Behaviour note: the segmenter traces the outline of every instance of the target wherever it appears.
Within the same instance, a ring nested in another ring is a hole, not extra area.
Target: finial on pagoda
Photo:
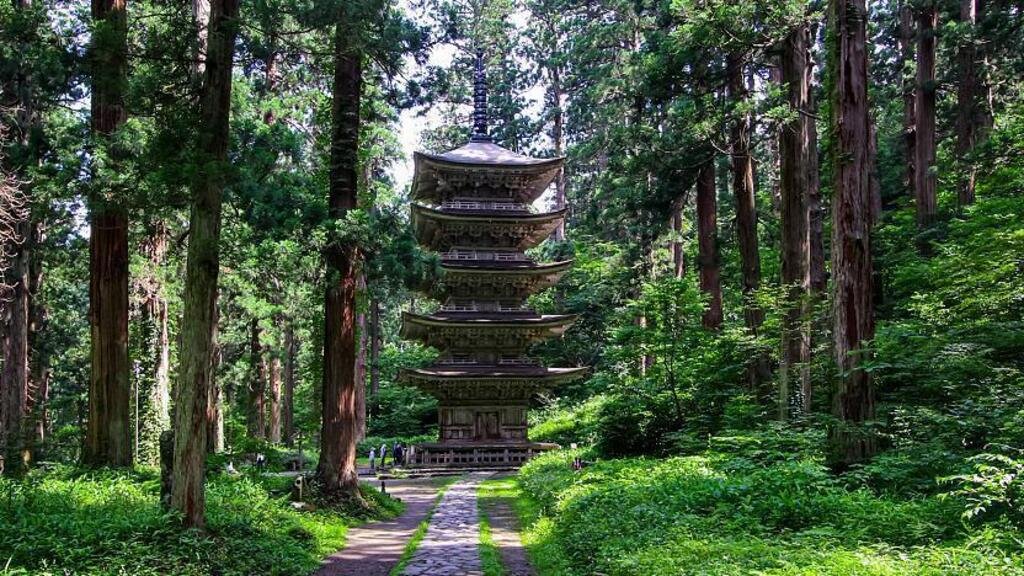
[[[484,54],[482,50],[478,49],[476,55],[474,81],[474,99],[473,132],[471,138],[471,142],[491,142],[492,140],[488,132],[487,89],[487,85],[486,76],[484,68]]]

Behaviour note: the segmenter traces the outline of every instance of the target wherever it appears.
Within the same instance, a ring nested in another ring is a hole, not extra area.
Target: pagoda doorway
[[[499,420],[499,414],[497,411],[491,412],[478,412],[475,413],[475,432],[474,439],[478,441],[497,440],[501,439]]]

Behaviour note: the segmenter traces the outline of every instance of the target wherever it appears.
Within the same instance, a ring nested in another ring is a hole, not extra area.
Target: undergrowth
[[[300,512],[291,508],[286,495],[274,496],[285,489],[279,478],[215,475],[207,483],[207,527],[204,532],[183,529],[175,516],[158,506],[159,476],[150,470],[81,472],[64,466],[48,472],[36,471],[20,482],[0,478],[0,573],[6,576],[123,575],[142,576],[174,574],[178,576],[276,574],[293,576],[312,572],[324,556],[343,547],[347,529],[359,520],[335,511]],[[364,489],[364,498],[374,503],[376,515],[391,515],[400,511],[401,505],[374,495],[374,489]]]
[[[776,576],[1024,575],[1024,534],[1004,521],[970,526],[961,521],[963,502],[934,495],[896,496],[849,485],[831,474],[820,463],[802,458],[754,465],[720,453],[664,459],[631,458],[599,461],[579,472],[571,471],[571,452],[558,452],[539,457],[523,467],[519,479],[519,509],[526,528],[525,541],[534,558],[546,557],[551,570],[540,568],[540,575],[698,575],[707,576],[760,574]]]

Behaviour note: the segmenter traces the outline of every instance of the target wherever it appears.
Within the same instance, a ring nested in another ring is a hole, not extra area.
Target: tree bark
[[[747,326],[755,335],[763,321],[763,311],[752,301],[754,293],[760,287],[761,275],[757,229],[757,217],[755,195],[753,159],[750,152],[750,141],[751,119],[749,114],[744,112],[733,120],[731,130],[732,149],[731,162],[733,181],[732,185],[736,206],[736,222],[737,242],[740,254],[743,292],[747,300],[744,313]],[[748,98],[744,75],[744,63],[742,55],[730,55],[728,64],[729,72],[728,90],[730,99],[736,104],[743,104]]]
[[[266,438],[265,411],[266,379],[265,361],[260,340],[261,330],[257,319],[253,318],[250,322],[250,364],[251,376],[248,391],[247,422],[247,433],[252,438]]]
[[[813,396],[812,367],[813,333],[816,309],[827,288],[827,280],[824,259],[823,227],[824,211],[821,194],[820,167],[818,152],[817,120],[818,108],[813,81],[815,64],[813,56],[810,51],[807,58],[808,104],[810,113],[805,126],[807,133],[807,156],[806,160],[808,180],[808,268],[809,294],[801,313],[803,318],[801,359],[803,363],[800,370],[802,408],[805,413],[811,411]],[[813,26],[809,34],[808,51],[813,46],[817,35]]]
[[[371,323],[370,370],[370,385],[371,395],[374,399],[374,404],[376,404],[376,398],[379,393],[380,381],[380,356],[381,334],[380,311],[380,301],[375,297],[371,303]]]
[[[979,15],[979,10],[982,6],[980,0],[960,0],[960,21],[970,26],[970,35],[959,49],[958,57],[960,70],[957,97],[957,120],[956,129],[957,135],[956,152],[963,171],[958,188],[958,204],[964,206],[972,204],[975,199],[975,186],[976,166],[971,156],[974,149],[979,141],[980,129],[984,124],[980,113],[979,96],[981,89],[977,66],[978,56],[974,37]]]
[[[733,195],[735,200],[737,244],[740,254],[742,289],[744,297],[744,317],[746,326],[751,335],[756,336],[764,319],[764,313],[755,301],[756,291],[760,288],[761,277],[753,159],[750,150],[751,116],[746,112],[741,112],[733,119],[731,129],[731,162]],[[727,60],[728,83],[728,95],[734,105],[743,106],[749,97],[744,74],[745,65],[744,56],[740,54],[730,54]],[[768,375],[768,359],[760,354],[748,362],[747,372],[748,385],[751,390],[757,390]]]
[[[0,133],[0,139],[11,138],[26,153],[23,158],[13,159],[5,155],[0,158],[5,163],[0,177],[9,189],[4,207],[10,209],[5,220],[1,259],[10,254],[9,266],[0,283],[0,322],[3,322],[0,354],[3,361],[0,365],[0,456],[4,457],[0,471],[11,476],[19,476],[26,472],[31,456],[28,434],[30,377],[29,370],[31,307],[31,270],[34,257],[32,232],[35,224],[31,211],[33,196],[30,179],[24,175],[36,155],[31,148],[31,134],[38,119],[35,107],[31,71],[24,61],[19,61],[12,75],[4,78],[3,106],[14,112],[13,132]],[[14,10],[28,10],[31,6],[31,0],[14,0]]]
[[[101,182],[102,175],[93,173],[93,190],[90,196],[90,304],[91,370],[89,386],[89,411],[83,460],[88,466],[128,466],[132,465],[131,404],[132,393],[128,352],[129,278],[128,220],[124,207],[124,190],[119,186]],[[105,144],[110,170],[116,170],[116,163],[122,154],[111,136],[125,123],[124,91],[127,80],[127,20],[125,0],[93,0],[92,15],[95,26],[90,52],[92,83],[91,127],[96,141]]]
[[[871,243],[870,167],[868,145],[871,125],[867,83],[868,79],[866,24],[868,16],[864,0],[830,0],[829,7],[834,39],[830,61],[834,83],[832,97],[832,128],[834,136],[832,155],[834,183],[832,261],[833,289],[833,343],[836,363],[840,373],[833,400],[833,409],[836,422],[829,429],[830,463],[839,470],[869,459],[875,451],[876,443],[870,430],[864,428],[875,416],[875,401],[871,375],[863,367],[867,353],[860,349],[874,337]]]
[[[912,197],[917,198],[916,189],[917,184],[916,167],[916,122],[915,105],[916,95],[915,82],[909,75],[908,70],[914,60],[914,20],[913,11],[909,4],[910,0],[902,0],[899,9],[899,47],[901,63],[901,73],[903,100],[903,128],[905,185]]]
[[[356,321],[358,337],[358,346],[355,367],[357,436],[357,442],[363,440],[366,434],[367,418],[366,380],[367,370],[366,366],[368,351],[369,339],[367,335],[367,324],[365,312],[359,310]],[[357,290],[364,295],[366,290],[365,277],[360,274]]]
[[[268,408],[267,433],[268,440],[272,443],[277,444],[281,443],[282,437],[282,407],[281,403],[282,397],[282,372],[281,359],[276,351],[271,354],[269,376],[269,392],[268,396],[269,404]]]
[[[294,402],[297,344],[292,324],[289,320],[285,329],[284,341],[285,353],[285,360],[283,376],[282,413],[282,434],[285,445],[291,447],[294,443],[295,428],[294,421]]]
[[[21,476],[26,470],[30,462],[30,453],[27,441],[27,429],[29,410],[29,338],[30,316],[30,260],[32,256],[30,222],[28,215],[15,225],[15,232],[20,240],[11,262],[11,267],[7,274],[11,281],[12,294],[9,301],[3,369],[0,385],[3,418],[0,427],[3,439],[4,458],[3,473],[12,476]]]
[[[703,316],[702,321],[705,328],[716,330],[720,328],[723,318],[719,258],[717,242],[717,196],[714,157],[709,154],[709,159],[700,167],[696,187],[699,283],[700,288],[708,297],[708,306]]]
[[[671,226],[673,237],[671,244],[673,272],[673,277],[677,279],[682,279],[685,275],[686,266],[682,239],[683,223],[683,213],[684,197],[678,200],[673,208]]]
[[[139,461],[154,465],[159,463],[159,439],[162,432],[170,427],[170,396],[169,379],[170,361],[168,304],[159,272],[165,264],[169,232],[162,221],[157,220],[152,224],[140,250],[147,261],[148,269],[141,281],[141,318],[143,342],[143,358],[140,362],[143,372],[140,379],[141,416],[137,424],[139,443],[137,457]]]
[[[212,454],[223,452],[225,447],[224,425],[225,421],[225,395],[218,381],[217,376],[223,361],[223,350],[219,342],[215,342],[213,352],[213,363],[211,367],[211,375],[207,390],[208,394],[209,418],[207,425],[207,453]],[[216,327],[219,323],[220,310],[216,303],[213,322]]]
[[[809,243],[810,213],[808,207],[810,179],[808,161],[811,154],[809,138],[811,80],[809,74],[809,33],[807,24],[803,23],[792,31],[783,42],[781,61],[782,80],[786,87],[788,103],[795,116],[781,128],[780,139],[781,278],[787,293],[785,314],[783,319],[778,416],[780,420],[788,419],[793,393],[791,383],[796,380],[797,367],[807,360],[802,331],[802,312],[809,285]],[[808,406],[801,395],[800,407]]]
[[[231,78],[239,0],[211,0],[208,32],[209,34],[203,84],[201,92],[197,175],[194,177],[183,305],[181,360],[175,394],[174,456],[171,507],[181,513],[185,526],[200,527],[204,525],[205,498],[204,487],[207,444],[207,424],[211,418],[210,388],[213,382],[213,357],[216,347],[216,313],[222,195],[224,189],[229,138]]]
[[[321,450],[317,473],[324,490],[344,497],[359,499],[356,465],[356,440],[358,433],[356,410],[357,385],[355,377],[356,335],[356,288],[360,255],[357,245],[334,238],[325,249],[327,275],[325,301],[324,361],[322,391]],[[334,61],[335,65],[332,109],[329,214],[336,221],[342,221],[357,204],[358,161],[363,53],[352,37],[358,22],[349,21],[349,11],[343,7],[340,11],[334,42]]]
[[[917,220],[919,228],[926,228],[932,224],[937,214],[936,181],[934,170],[936,151],[935,119],[936,96],[935,62],[936,48],[935,36],[938,19],[938,12],[933,2],[929,1],[919,9],[918,18],[917,63],[917,79],[915,99],[915,141],[916,169],[915,198],[917,210]]]

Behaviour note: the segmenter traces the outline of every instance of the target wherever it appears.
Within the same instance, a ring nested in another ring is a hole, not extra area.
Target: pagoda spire
[[[471,138],[471,142],[492,142],[492,138],[489,134],[488,127],[487,94],[487,84],[486,75],[484,67],[484,55],[483,50],[477,49],[476,54],[474,80],[474,99],[473,132]]]

